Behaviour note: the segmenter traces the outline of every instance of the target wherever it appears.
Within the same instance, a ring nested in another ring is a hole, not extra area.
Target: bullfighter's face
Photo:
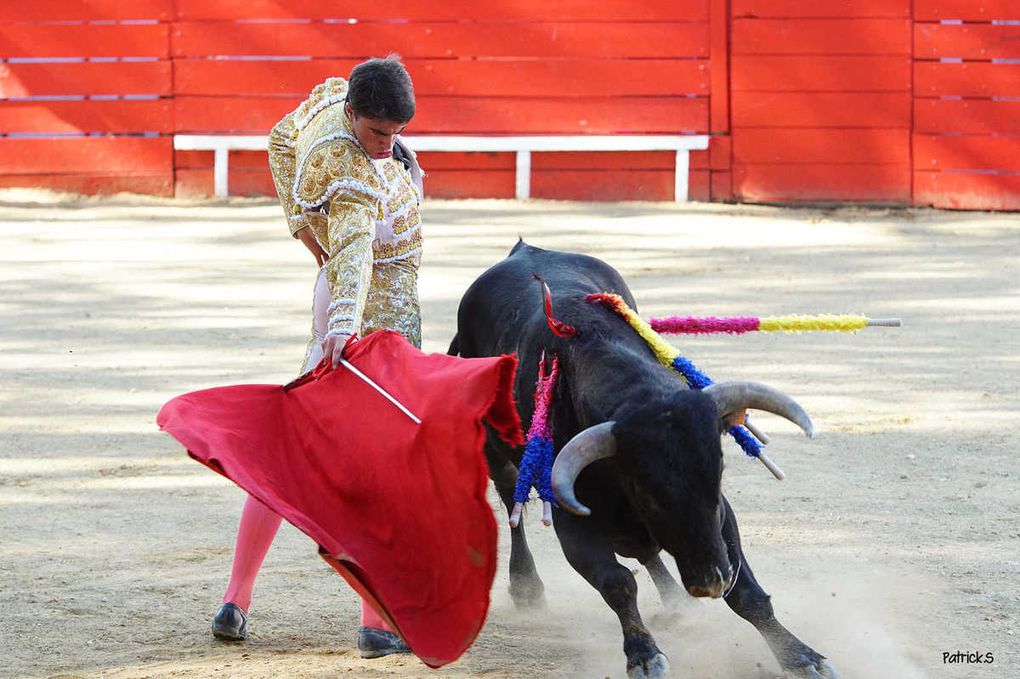
[[[383,159],[391,157],[393,146],[397,136],[406,128],[406,123],[357,115],[348,103],[345,108],[351,120],[355,134],[359,142],[372,159]]]

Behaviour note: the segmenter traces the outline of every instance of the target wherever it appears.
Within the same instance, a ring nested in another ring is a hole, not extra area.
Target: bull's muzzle
[[[736,576],[736,572],[728,566],[726,576],[718,567],[714,568],[714,577],[710,577],[708,582],[689,586],[687,588],[688,593],[693,597],[706,598],[719,598],[728,593],[733,584]]]

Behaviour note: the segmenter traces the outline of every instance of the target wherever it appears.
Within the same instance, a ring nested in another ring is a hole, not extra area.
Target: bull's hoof
[[[658,653],[649,659],[640,662],[634,666],[628,668],[627,673],[629,679],[661,679],[667,676],[670,668],[666,655]]]
[[[546,599],[544,595],[544,587],[541,581],[522,584],[511,581],[509,592],[515,609],[528,610],[545,609],[547,606]]]
[[[822,658],[812,663],[794,668],[787,669],[785,675],[790,679],[840,679],[840,675],[836,671],[829,663],[826,659]]]
[[[536,595],[515,595],[511,591],[511,598],[515,609],[527,611],[543,610],[547,608],[547,602],[543,592]]]

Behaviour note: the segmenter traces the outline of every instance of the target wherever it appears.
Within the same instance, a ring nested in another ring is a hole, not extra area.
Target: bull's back
[[[569,325],[575,310],[581,312],[588,294],[599,292],[616,292],[633,305],[632,295],[618,272],[602,260],[587,255],[537,248],[519,240],[506,258],[488,269],[467,289],[458,311],[458,332],[453,345],[462,356],[482,356],[515,351],[520,343],[530,335],[544,331],[546,325],[540,284],[535,279],[535,275],[541,276],[552,292],[555,315]]]

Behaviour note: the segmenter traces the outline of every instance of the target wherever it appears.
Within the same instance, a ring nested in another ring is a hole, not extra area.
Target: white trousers
[[[323,357],[322,343],[328,331],[328,308],[332,300],[330,289],[326,277],[326,269],[324,265],[319,271],[314,286],[312,312],[313,321],[312,326],[312,336],[307,347],[305,361],[302,369],[302,373],[312,369],[320,362]]]

